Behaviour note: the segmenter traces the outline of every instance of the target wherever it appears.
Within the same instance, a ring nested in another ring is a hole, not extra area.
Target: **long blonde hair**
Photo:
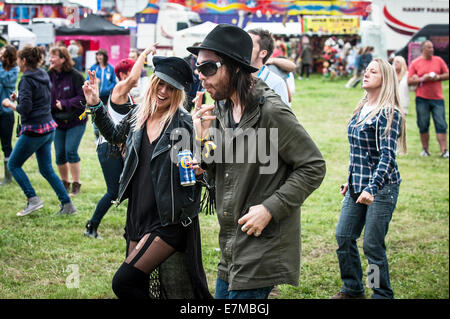
[[[157,108],[156,98],[157,90],[158,86],[162,80],[158,78],[155,74],[152,74],[149,80],[149,83],[145,92],[143,102],[139,105],[138,109],[135,114],[132,118],[132,122],[134,125],[134,131],[144,128],[146,121],[154,115],[156,114]],[[185,95],[184,91],[174,88],[172,94],[171,94],[169,110],[164,114],[160,121],[160,132],[164,128],[166,124],[170,122],[176,112],[183,104],[185,99]]]
[[[406,154],[407,150],[406,139],[406,118],[399,102],[398,83],[395,70],[388,62],[380,58],[375,58],[371,61],[377,62],[382,76],[382,80],[381,89],[378,96],[375,108],[359,125],[363,125],[367,121],[376,116],[382,111],[388,122],[384,134],[386,134],[390,131],[394,117],[395,111],[396,109],[398,111],[401,117],[401,128],[400,135],[398,139],[400,152]],[[362,108],[368,101],[368,95],[366,91],[364,95],[353,112],[352,118],[359,113]]]
[[[400,63],[401,67],[400,74],[399,72],[397,79],[399,83],[403,78],[405,74],[408,70],[407,65],[405,59],[401,56],[395,56],[393,61],[393,65],[395,65],[396,60],[397,61]],[[395,66],[394,69],[395,71]],[[397,75],[397,72],[396,73]]]

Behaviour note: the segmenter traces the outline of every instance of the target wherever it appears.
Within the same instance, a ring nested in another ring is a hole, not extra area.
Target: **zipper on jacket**
[[[115,201],[117,208],[120,205],[123,194],[126,190],[138,166],[139,160],[138,154],[134,144],[133,142],[133,149],[135,152],[137,161],[133,171],[131,175],[131,177],[128,181],[123,191],[121,195],[120,193],[117,201]]]
[[[174,205],[174,196],[173,179],[173,165],[171,162],[171,192],[172,210],[172,223],[174,223],[175,214]],[[173,144],[174,142],[172,139],[172,144],[170,152],[172,152],[173,148]]]

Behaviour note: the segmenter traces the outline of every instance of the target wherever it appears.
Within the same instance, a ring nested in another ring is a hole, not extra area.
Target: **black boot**
[[[12,179],[12,176],[10,172],[7,167],[8,160],[4,160],[4,178],[1,182],[0,180],[0,186],[3,186],[11,183]]]
[[[102,239],[102,237],[98,234],[97,230],[98,226],[98,224],[93,223],[90,221],[88,221],[85,227],[86,227],[86,229],[84,233],[84,235],[92,238]]]

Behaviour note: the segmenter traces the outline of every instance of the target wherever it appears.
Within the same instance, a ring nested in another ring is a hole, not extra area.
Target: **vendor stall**
[[[86,54],[83,58],[83,62],[87,69],[92,65],[92,59],[86,59],[86,56],[92,57],[92,53],[101,48],[105,49],[108,53],[110,64],[115,65],[120,60],[128,57],[130,46],[130,34],[129,30],[120,27],[113,24],[101,17],[92,14],[87,16],[87,18],[80,20],[79,27],[69,26],[71,27],[64,26],[56,29],[56,42],[63,41],[68,47],[70,40],[77,40],[81,43]]]

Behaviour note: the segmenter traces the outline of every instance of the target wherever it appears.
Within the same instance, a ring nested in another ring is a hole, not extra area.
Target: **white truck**
[[[449,1],[447,0],[379,0],[372,0],[371,13],[366,21],[361,21],[361,46],[371,45],[375,47],[375,54],[386,59],[392,53],[404,47],[415,33],[425,26],[431,24],[449,24]]]
[[[173,39],[176,32],[193,26],[201,23],[202,22],[198,13],[192,11],[188,8],[176,3],[161,3],[157,18],[156,24],[144,23],[138,23],[137,28],[137,47],[143,50],[155,42],[158,42],[157,50],[157,54],[169,56],[173,55]]]

